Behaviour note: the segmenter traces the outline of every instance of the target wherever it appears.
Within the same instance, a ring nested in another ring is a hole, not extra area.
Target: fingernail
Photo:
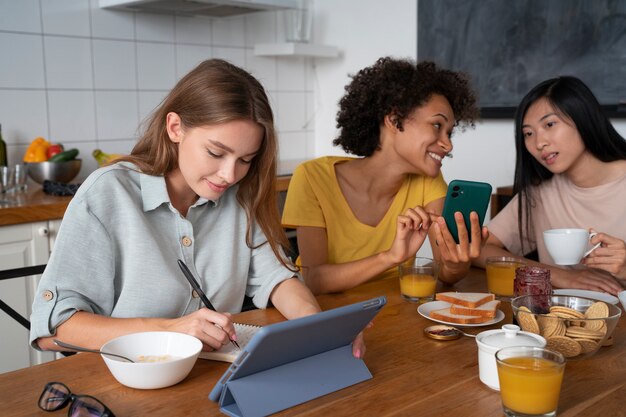
[[[361,358],[361,352],[358,348],[355,353],[355,357],[359,359]]]

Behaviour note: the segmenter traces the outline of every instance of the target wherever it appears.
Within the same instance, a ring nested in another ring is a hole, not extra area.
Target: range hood
[[[261,11],[276,10],[291,8],[297,8],[297,4],[296,0],[99,0],[100,8],[127,11],[198,16],[224,17],[244,14]]]

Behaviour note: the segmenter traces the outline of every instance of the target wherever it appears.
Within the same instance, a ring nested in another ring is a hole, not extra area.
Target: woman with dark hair
[[[457,126],[472,126],[478,114],[475,96],[465,75],[443,69],[430,62],[415,63],[411,61],[386,57],[358,72],[347,87],[337,117],[337,126],[341,131],[334,144],[359,157],[325,157],[306,162],[296,169],[291,180],[283,215],[283,225],[296,228],[301,267],[307,285],[316,293],[343,291],[377,277],[397,275],[396,266],[414,256],[429,234],[434,256],[441,264],[439,278],[452,283],[464,277],[470,266],[471,259],[479,255],[487,230],[481,230],[476,213],[471,216],[471,232],[467,231],[459,212],[456,219],[460,232],[460,244],[456,244],[440,216],[447,187],[441,173],[442,160],[452,151],[451,134]]]
[[[215,350],[237,337],[229,314],[240,312],[245,295],[250,296],[257,307],[264,308],[270,302],[288,319],[319,312],[320,307],[310,291],[297,277],[296,269],[285,257],[282,246],[286,241],[277,210],[275,183],[277,145],[272,112],[265,91],[259,82],[247,72],[224,61],[215,59],[203,62],[181,79],[151,116],[145,132],[129,155],[91,174],[76,193],[65,214],[52,255],[40,283],[33,307],[30,342],[37,349],[56,349],[53,339],[96,349],[112,338],[132,332],[166,330],[190,334],[203,342],[205,350]],[[185,261],[218,311],[206,309],[179,269],[177,258]],[[360,336],[353,347],[355,356],[363,356],[364,347]]]
[[[580,79],[569,76],[563,76],[542,82],[530,91],[522,100],[517,110],[515,124],[516,150],[517,154],[514,187],[514,198],[488,225],[490,236],[480,258],[475,263],[484,267],[485,257],[502,254],[524,255],[537,249],[540,263],[551,270],[552,284],[558,287],[577,288],[617,293],[623,288],[617,279],[626,279],[626,197],[626,140],[617,132],[603,112],[595,96]],[[587,267],[567,268],[555,266],[543,242],[542,231],[557,228],[582,228],[600,231],[590,242],[602,245],[581,262]]]

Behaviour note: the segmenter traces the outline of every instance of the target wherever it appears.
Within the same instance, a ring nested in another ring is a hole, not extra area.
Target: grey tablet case
[[[210,400],[219,401],[221,411],[229,416],[244,417],[265,416],[372,378],[371,374],[362,359],[353,358],[351,342],[387,302],[385,296],[326,311],[313,315],[265,326],[258,331],[220,379],[209,395]]]

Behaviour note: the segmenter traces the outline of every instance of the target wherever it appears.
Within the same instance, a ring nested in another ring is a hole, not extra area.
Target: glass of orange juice
[[[486,261],[486,271],[488,292],[495,294],[500,299],[509,299],[513,297],[514,293],[514,287],[515,271],[517,267],[525,265],[520,260],[512,257],[500,256],[495,257],[488,257]]]
[[[404,263],[399,266],[400,291],[403,298],[408,301],[418,303],[433,301],[437,282],[438,266],[434,259],[422,257],[415,257]]]
[[[565,358],[560,353],[539,347],[521,347],[517,346],[502,348],[496,352],[496,360],[504,414],[509,417],[532,416],[543,416],[548,417],[555,416],[558,404],[560,391],[565,367]]]

